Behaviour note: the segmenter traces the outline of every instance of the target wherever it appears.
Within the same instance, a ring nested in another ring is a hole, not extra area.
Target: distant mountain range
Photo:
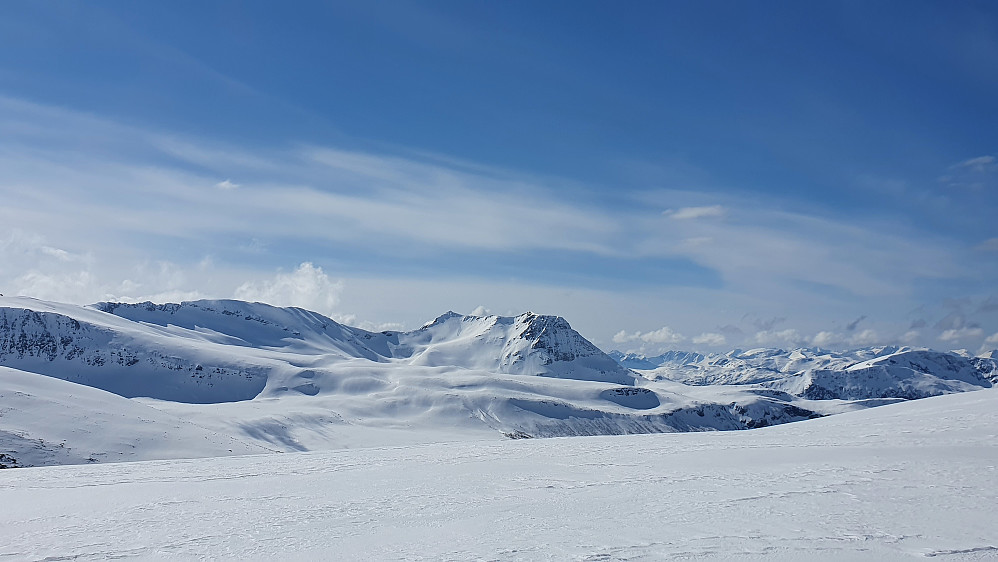
[[[0,299],[0,454],[7,465],[57,464],[307,450],[472,439],[746,429],[806,419],[901,400],[991,387],[995,382],[995,359],[904,348],[871,348],[844,353],[810,349],[734,351],[720,356],[677,351],[651,357],[602,352],[560,317],[527,313],[512,317],[445,314],[416,330],[373,332],[347,326],[307,310],[228,300],[159,304],[100,303],[85,307],[10,296]]]
[[[666,365],[683,365],[700,361],[706,357],[703,354],[695,352],[681,351],[671,351],[655,356],[646,356],[635,353],[624,353],[613,349],[608,355],[615,360],[621,365],[630,369],[639,369],[643,370],[652,369]]]
[[[878,346],[840,352],[811,348],[801,348],[789,350],[764,348],[707,355],[692,352],[674,351],[651,357],[614,351],[608,354],[623,366],[643,370],[642,375],[653,380],[667,379],[690,385],[755,385],[786,392],[804,398],[818,400],[860,400],[880,398],[914,399],[948,393],[975,390],[998,384],[998,352],[989,352],[973,358],[963,351],[943,352],[897,346]]]

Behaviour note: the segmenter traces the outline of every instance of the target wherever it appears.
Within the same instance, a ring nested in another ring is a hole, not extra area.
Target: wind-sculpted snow
[[[993,560],[998,554],[993,507],[998,504],[998,440],[998,391],[988,390],[921,400],[752,431],[472,442],[206,459],[0,470],[0,556],[16,560],[199,559],[269,560],[761,560],[880,561],[935,559],[952,561]]]

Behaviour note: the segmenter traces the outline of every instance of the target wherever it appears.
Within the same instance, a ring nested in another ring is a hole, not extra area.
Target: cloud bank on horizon
[[[558,313],[600,345],[650,353],[670,348],[717,349],[752,346],[852,347],[892,343],[978,350],[998,347],[997,127],[980,118],[998,88],[993,75],[977,73],[978,60],[998,61],[998,35],[967,7],[939,14],[940,6],[920,5],[890,44],[845,9],[814,38],[783,30],[737,54],[725,50],[748,33],[733,21],[710,29],[704,8],[638,5],[647,18],[666,23],[679,14],[713,33],[668,37],[604,6],[585,4],[553,36],[537,22],[558,20],[551,8],[512,3],[496,8],[395,5],[396,10],[376,13],[358,4],[331,8],[305,3],[301,9],[332,29],[359,27],[371,38],[325,33],[301,13],[245,7],[237,19],[215,7],[183,37],[168,27],[172,17],[155,7],[100,7],[70,3],[48,12],[21,5],[0,28],[0,118],[0,293],[76,302],[235,298],[306,307],[366,327],[414,327],[446,310]],[[745,16],[769,29],[774,18],[813,26],[826,6],[791,13]],[[927,78],[902,70],[913,60],[928,61],[945,77]],[[437,31],[433,39],[400,27],[407,16]],[[773,48],[793,44],[812,54],[823,66]],[[600,22],[605,17],[622,21],[628,34],[614,34]],[[635,40],[663,69],[634,59]],[[585,40],[595,28],[611,33],[599,48]],[[882,106],[882,96],[902,90],[907,100]],[[511,25],[481,32],[485,16]],[[951,44],[950,28],[979,41]],[[532,97],[508,89],[528,77]],[[451,71],[469,58],[481,66],[462,74]],[[71,22],[100,23],[100,38]],[[439,86],[428,93],[409,70]],[[868,67],[852,62],[853,48],[867,56]],[[281,30],[273,18],[294,24],[295,33]],[[939,97],[963,103],[932,108]],[[925,80],[938,91],[918,97]],[[301,90],[284,87],[290,77],[301,82]],[[316,53],[298,38],[321,42]],[[329,75],[310,73],[321,60]],[[616,72],[617,82],[592,79]],[[714,58],[690,54],[704,47]],[[242,57],[225,40],[243,45]],[[931,26],[927,42],[914,39]]]

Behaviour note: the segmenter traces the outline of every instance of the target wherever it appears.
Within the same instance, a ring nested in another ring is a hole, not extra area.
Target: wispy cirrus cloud
[[[112,298],[248,297],[250,289],[276,302],[317,307],[328,313],[344,306],[386,314],[375,296],[354,288],[365,300],[318,301],[281,284],[275,275],[296,275],[304,262],[334,278],[385,276],[401,294],[420,286],[421,295],[408,300],[423,320],[440,312],[429,308],[460,292],[455,284],[497,292],[498,281],[520,289],[486,305],[502,312],[536,308],[528,294],[540,295],[567,308],[550,312],[587,318],[596,329],[608,330],[595,305],[613,301],[634,312],[644,326],[661,326],[661,317],[678,317],[688,338],[677,331],[624,332],[633,342],[714,346],[746,341],[802,342],[826,328],[812,316],[848,314],[838,325],[867,314],[866,308],[913,298],[919,284],[980,274],[950,241],[887,223],[815,215],[749,200],[732,193],[659,190],[649,194],[620,194],[612,203],[575,195],[586,187],[433,155],[399,152],[389,154],[314,145],[247,147],[189,139],[165,131],[149,131],[91,115],[0,97],[0,187],[5,205],[0,206],[0,291],[87,302]],[[588,267],[613,260],[606,275],[630,289],[599,288],[599,300],[560,299],[558,291],[596,290],[577,281],[560,279],[552,257],[568,256]],[[762,318],[789,317],[800,333],[759,325],[741,335],[717,332],[716,325],[732,325],[749,310]],[[681,285],[667,292],[655,291],[684,269],[707,271],[720,280],[715,286]],[[548,267],[552,275],[540,281],[533,268]],[[426,278],[447,278],[450,283],[415,283]],[[597,332],[593,337],[612,340],[613,332]],[[485,299],[469,297],[469,310]],[[648,264],[662,264],[660,269],[641,269]],[[489,256],[471,263],[466,256]]]
[[[994,169],[998,169],[998,165],[996,165],[996,157],[989,155],[977,157],[968,159],[955,165],[954,168],[960,168],[969,169],[976,172],[983,172],[990,171]]]
[[[712,205],[710,206],[686,207],[675,209],[669,209],[663,212],[664,215],[675,220],[688,220],[706,218],[717,218],[725,216],[726,212],[724,208],[720,205]]]
[[[985,155],[977,157],[970,158],[951,166],[944,175],[939,178],[940,182],[950,188],[981,190],[993,187],[998,183],[998,158],[992,155]]]
[[[986,240],[980,243],[975,249],[986,252],[998,252],[998,237],[994,237]]]

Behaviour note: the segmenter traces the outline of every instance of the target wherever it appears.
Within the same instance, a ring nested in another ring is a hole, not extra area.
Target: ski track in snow
[[[742,432],[687,433],[475,442],[184,460],[0,470],[0,560],[156,558],[455,560],[819,560],[998,559],[998,525],[993,517],[998,495],[998,391],[984,390],[891,405],[814,420]]]

